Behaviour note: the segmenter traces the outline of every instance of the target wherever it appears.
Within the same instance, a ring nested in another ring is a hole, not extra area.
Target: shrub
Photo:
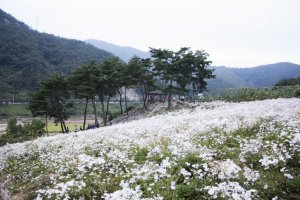
[[[299,98],[300,98],[300,89],[297,89],[295,92],[295,96]]]
[[[21,142],[33,139],[39,136],[42,136],[45,132],[44,128],[46,124],[42,121],[37,119],[33,119],[31,123],[26,124],[23,126],[17,124],[17,120],[16,117],[11,117],[8,121],[7,127],[6,130],[7,134],[2,135],[0,138],[0,146],[2,146],[8,143],[14,143]]]
[[[21,125],[17,125],[17,121],[16,117],[10,117],[7,124],[6,133],[9,135],[18,135],[22,134],[22,127]]]
[[[44,126],[45,128],[45,123],[42,121],[37,119],[33,119],[31,123],[29,124],[25,124],[23,128],[23,132],[26,134],[33,136],[34,138],[40,136],[44,135],[45,131]]]
[[[110,111],[109,109],[108,114],[108,121],[111,121],[116,118],[120,116],[122,114],[118,111]]]
[[[125,111],[126,112],[128,112],[136,108],[138,106],[134,105],[130,105],[130,107],[129,105]]]

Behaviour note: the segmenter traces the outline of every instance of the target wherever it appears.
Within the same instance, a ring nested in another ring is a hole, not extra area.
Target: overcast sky
[[[300,64],[300,0],[0,0],[0,7],[4,10],[33,28],[62,37],[82,40],[91,39],[98,39],[124,46],[131,46],[148,52],[148,47],[163,48],[175,50],[185,46],[190,47],[194,50],[204,50],[209,53],[214,65],[221,65],[233,67],[248,67],[286,61]]]

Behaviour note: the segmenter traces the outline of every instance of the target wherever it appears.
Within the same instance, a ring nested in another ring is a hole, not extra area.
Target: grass
[[[60,124],[58,124],[56,125],[55,123],[51,122],[52,123],[48,123],[48,132],[51,133],[56,133],[61,132],[61,128]],[[67,123],[66,125],[69,129],[70,132],[74,132],[75,130],[75,126],[76,124],[79,131],[80,126],[82,126],[81,124]]]
[[[31,114],[29,110],[27,108],[28,104],[0,104],[0,117],[7,118],[11,117],[12,116],[31,116]]]
[[[10,117],[15,116],[22,117],[26,117],[30,121],[31,116],[31,112],[28,109],[28,104],[0,104],[0,118],[8,119]],[[75,117],[77,122],[79,118],[82,122],[78,123],[77,124],[78,129],[82,126],[83,120],[83,115],[84,105],[82,104],[75,104],[75,105],[68,113],[71,119],[70,121]],[[120,114],[120,105],[117,103],[112,103],[109,107],[109,121],[119,116]],[[61,129],[60,124],[56,125],[50,120],[48,124],[48,129],[49,133],[60,132],[61,132]],[[93,118],[93,109],[91,104],[89,104],[88,107],[87,111],[87,115],[88,115]],[[75,123],[70,122],[70,123],[65,124],[69,127],[70,132],[73,132],[75,129]],[[100,107],[100,104],[97,104],[97,116],[99,117],[103,116],[102,115]],[[137,106],[135,105],[137,104],[128,102],[128,110],[132,109]],[[123,110],[125,113],[125,105],[123,105]],[[86,126],[88,125],[87,123]]]
[[[7,118],[11,117],[12,116],[31,116],[31,112],[28,109],[28,104],[0,104],[0,117]],[[68,113],[66,113],[70,116],[83,116],[84,108],[84,104],[74,104],[74,107],[70,109]],[[115,117],[116,115],[120,114],[120,107],[119,103],[111,103],[109,106],[109,114]],[[92,104],[90,103],[88,104],[87,113],[89,115],[93,115],[93,111]],[[97,115],[101,117],[102,113],[99,102],[96,106],[97,111]],[[128,102],[128,108],[129,110],[135,107],[138,104],[134,103]],[[125,103],[123,103],[123,112],[125,112]]]

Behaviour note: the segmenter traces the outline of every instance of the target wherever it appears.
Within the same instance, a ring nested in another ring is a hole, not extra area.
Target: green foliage
[[[144,109],[145,108],[147,111],[147,94],[150,90],[155,88],[154,79],[155,74],[154,73],[152,69],[151,60],[149,59],[142,59],[135,56],[129,60],[129,61],[125,70],[125,74],[127,78],[125,82],[125,87],[134,86],[135,86],[139,87],[141,96],[142,96]]]
[[[29,110],[27,108],[27,104],[0,104],[0,117],[5,117],[20,116],[31,116],[31,114]]]
[[[138,148],[134,151],[136,151],[134,158],[134,161],[138,164],[144,164],[146,162],[148,153],[149,152],[147,148]]]
[[[298,97],[300,97],[300,89],[297,89],[295,92],[295,96]]]
[[[184,93],[188,92],[192,89],[186,87],[190,84],[196,92],[203,92],[206,88],[206,81],[204,80],[216,77],[212,74],[213,70],[208,68],[212,61],[208,61],[208,54],[203,51],[197,51],[194,53],[187,48],[183,46],[179,51],[175,52],[165,49],[157,49],[151,48],[150,52],[153,59],[154,69],[153,69],[157,76],[158,76],[164,81],[165,85],[163,89],[165,94],[168,94],[168,106],[170,109],[171,96],[174,92],[179,93]]]
[[[62,133],[66,132],[65,120],[69,117],[67,114],[68,109],[74,105],[67,101],[70,97],[69,88],[68,83],[65,77],[61,75],[55,75],[42,82],[42,87],[37,92],[32,95],[32,99],[29,104],[29,108],[33,115],[34,116],[45,116],[50,118],[54,118],[54,123],[60,123],[62,128]]]
[[[23,130],[22,132],[22,126],[17,124],[17,119],[16,117],[12,117],[10,118],[9,118],[6,129],[6,133],[9,135],[13,136],[14,135],[16,136],[22,134]]]
[[[111,121],[116,118],[120,116],[121,115],[120,111],[113,112],[109,110],[108,113],[108,121]]]
[[[120,95],[120,91],[123,86],[125,86],[125,82],[126,78],[123,77],[123,72],[127,65],[126,65],[117,57],[113,57],[106,60],[100,65],[98,65],[97,70],[96,78],[97,80],[95,84],[96,84],[96,88],[99,99],[101,103],[102,111],[102,117],[104,125],[106,127],[109,113],[109,103],[111,99],[112,98],[118,94]],[[115,114],[116,113],[111,113],[113,118]],[[121,109],[121,113],[122,115],[122,111]],[[120,100],[121,102],[121,97]]]
[[[25,124],[23,128],[25,133],[26,134],[30,135],[35,138],[41,136],[45,134],[45,123],[43,121],[36,119],[32,119],[32,122],[29,124]]]
[[[233,137],[238,137],[247,138],[256,137],[259,132],[260,128],[261,122],[259,122],[255,123],[255,124],[251,126],[247,126],[241,125],[241,127],[235,130],[231,133]]]
[[[128,112],[138,107],[140,105],[132,105],[128,106],[125,112]]]
[[[300,177],[298,177],[300,176],[296,177],[292,179],[285,182],[283,186],[283,190],[287,192],[286,193],[283,197],[287,199],[295,200],[300,199],[299,187],[300,185]]]
[[[294,78],[284,79],[279,81],[274,85],[277,86],[287,86],[300,85],[300,77],[296,78]]]
[[[39,82],[45,79],[50,75],[57,73],[69,74],[75,66],[87,63],[91,60],[95,60],[97,62],[103,62],[103,60],[113,55],[81,41],[65,39],[49,34],[43,33],[33,30],[23,23],[18,21],[8,14],[1,10],[0,11],[0,82],[0,100],[8,98],[12,99],[13,93],[20,94],[24,91],[33,90],[39,86]],[[26,100],[29,98],[21,95],[15,95],[20,100]],[[6,94],[1,92],[4,91],[10,96],[2,96]]]
[[[176,197],[179,199],[185,199],[190,200],[199,199],[208,199],[208,195],[204,192],[199,190],[199,188],[201,188],[205,187],[206,182],[202,180],[193,179],[189,184],[181,184],[177,185],[176,190]],[[206,198],[205,197],[206,195]]]
[[[296,86],[278,86],[267,88],[249,88],[229,89],[225,90],[222,92],[216,95],[212,96],[207,96],[201,101],[207,101],[220,100],[232,102],[252,101],[259,100],[271,99],[282,98],[289,98],[299,96],[300,94],[299,89],[300,91],[300,86],[298,85],[294,85]]]
[[[8,121],[7,127],[6,130],[6,134],[2,135],[0,138],[0,146],[2,146],[8,143],[12,143],[21,142],[29,140],[36,138],[45,134],[45,123],[42,121],[37,119],[33,119],[31,123],[25,124],[23,126],[19,124],[17,124],[17,120],[16,117],[11,117]]]

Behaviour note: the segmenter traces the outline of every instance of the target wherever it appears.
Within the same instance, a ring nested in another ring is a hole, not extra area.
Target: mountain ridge
[[[0,91],[0,98],[5,98],[12,93],[17,93],[23,91],[33,90],[37,88],[40,82],[52,74],[56,73],[69,74],[73,69],[79,65],[85,64],[94,60],[97,62],[102,62],[107,58],[113,56],[111,53],[99,49],[91,45],[79,40],[61,38],[47,33],[41,33],[32,29],[22,22],[0,9]]]
[[[145,51],[140,50],[136,48],[129,46],[121,46],[111,43],[101,40],[91,39],[87,39],[89,40],[85,40],[85,42],[94,46],[98,48],[102,49],[111,53],[121,58],[123,61],[128,62],[130,58],[131,58],[135,55],[141,58],[150,58],[150,53]]]
[[[214,73],[217,77],[214,79],[207,80],[208,84],[208,90],[213,90],[230,88],[253,87],[267,87],[272,86],[282,79],[293,78],[300,76],[300,65],[288,62],[278,62],[280,63],[267,64],[251,67],[239,68],[223,66],[211,66],[211,68],[215,69]],[[91,39],[89,40],[84,40],[87,42],[94,45],[99,48],[102,48],[112,53],[121,58],[126,62],[135,54],[129,51],[126,47],[120,46],[100,40]],[[150,57],[150,54],[145,52],[132,47],[128,47],[139,51],[137,51],[136,55],[143,58]],[[125,59],[123,55],[125,50],[128,52]],[[143,56],[139,55],[138,52],[144,53]],[[109,47],[105,47],[106,44]]]
[[[211,68],[215,69],[214,73],[217,77],[215,79],[207,80],[208,84],[208,89],[211,90],[230,88],[253,87],[267,87],[272,86],[280,80],[290,78],[300,77],[300,65],[288,62],[280,62],[272,64],[265,65],[261,65],[256,67],[248,68],[234,68],[222,66],[214,66]]]
[[[122,59],[126,62],[134,55],[144,58],[150,57],[150,53],[128,46],[120,46],[99,40],[91,40],[82,41],[58,37],[51,34],[43,33],[33,30],[27,25],[0,9],[0,98],[10,98],[13,94],[36,89],[40,81],[55,73],[69,74],[76,66],[92,61],[101,62],[114,54]],[[208,90],[212,90],[229,88],[252,87],[268,87],[273,85],[282,79],[300,77],[300,65],[287,62],[281,62],[272,64],[259,66],[250,68],[237,68],[221,66],[212,66],[215,70],[216,79],[208,80]],[[91,44],[92,42],[100,44],[106,48],[112,48],[111,52],[100,49]]]

